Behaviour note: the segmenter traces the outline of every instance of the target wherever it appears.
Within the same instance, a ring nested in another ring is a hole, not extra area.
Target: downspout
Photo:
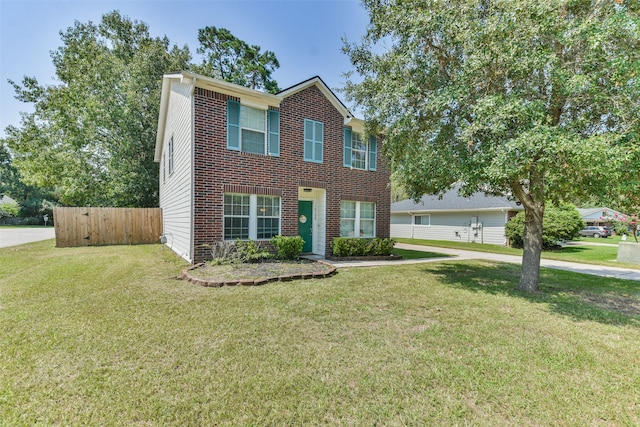
[[[413,239],[414,237],[414,220],[412,212],[408,211],[408,213],[410,216],[411,233],[411,237],[409,238]]]

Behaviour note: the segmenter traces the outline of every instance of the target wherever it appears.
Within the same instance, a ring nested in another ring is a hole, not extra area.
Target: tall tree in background
[[[412,197],[443,192],[455,182],[462,182],[463,196],[478,191],[513,195],[525,207],[526,225],[520,289],[531,292],[539,289],[539,272],[545,200],[557,201],[572,196],[596,193],[612,185],[611,176],[632,145],[640,144],[637,137],[640,117],[640,2],[633,0],[363,0],[371,21],[362,42],[344,46],[362,81],[346,83],[347,94],[363,108],[370,127],[385,127],[388,133],[384,149],[394,171]]]
[[[103,16],[99,24],[77,22],[61,34],[63,45],[51,54],[60,84],[48,87],[41,86],[34,77],[25,77],[20,85],[13,82],[17,99],[34,104],[35,112],[23,116],[20,128],[13,126],[7,128],[5,142],[13,153],[13,165],[18,168],[27,184],[43,187],[55,187],[61,203],[75,205],[150,207],[158,205],[158,167],[153,158],[162,76],[166,72],[188,68],[190,57],[188,48],[170,47],[168,38],[152,38],[145,23],[131,20],[115,11]]]
[[[51,213],[52,208],[57,205],[57,198],[51,188],[43,188],[30,185],[24,183],[20,171],[13,164],[11,155],[8,149],[4,143],[0,140],[0,198],[5,195],[8,195],[18,203],[20,207],[19,216],[24,217],[39,217],[45,213]]]
[[[200,45],[197,52],[205,56],[201,65],[192,67],[198,73],[217,78],[254,89],[264,90],[270,93],[275,93],[279,91],[277,83],[270,75],[280,66],[275,54],[271,51],[261,52],[261,48],[256,45],[250,45],[244,41],[237,38],[227,29],[209,26],[198,30],[198,38]]]

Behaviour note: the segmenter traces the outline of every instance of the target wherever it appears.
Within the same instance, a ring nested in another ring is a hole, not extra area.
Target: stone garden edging
[[[209,280],[197,278],[190,274],[190,271],[194,270],[204,265],[204,263],[200,263],[189,267],[182,270],[180,278],[196,285],[207,287],[238,286],[254,286],[263,285],[272,282],[282,282],[303,279],[319,279],[329,277],[336,273],[336,267],[328,263],[319,260],[314,261],[330,268],[327,271],[319,272],[298,274],[284,275],[258,279],[235,279],[219,281],[220,280]]]

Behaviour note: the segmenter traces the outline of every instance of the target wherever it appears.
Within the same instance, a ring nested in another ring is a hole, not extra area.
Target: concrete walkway
[[[53,226],[51,227],[34,228],[24,227],[11,228],[5,227],[0,227],[0,248],[5,247],[14,246],[26,243],[51,239],[55,238],[55,230]]]
[[[453,249],[397,243],[395,247],[401,249],[429,252],[433,252],[451,255],[454,257],[440,258],[432,258],[392,261],[327,261],[338,268],[395,265],[448,261],[453,260],[462,260],[481,259],[499,262],[503,262],[521,264],[521,256],[508,255]],[[560,269],[579,273],[630,280],[640,281],[640,266],[636,269],[613,267],[552,260],[541,259],[541,267]]]

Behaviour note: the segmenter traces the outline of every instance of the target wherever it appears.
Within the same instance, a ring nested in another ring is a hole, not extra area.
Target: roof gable
[[[337,97],[329,87],[324,82],[318,75],[309,79],[283,90],[277,93],[277,95],[284,99],[285,98],[293,95],[311,86],[316,86],[321,92],[341,114],[345,119],[345,120],[353,118],[352,114],[348,109]]]

